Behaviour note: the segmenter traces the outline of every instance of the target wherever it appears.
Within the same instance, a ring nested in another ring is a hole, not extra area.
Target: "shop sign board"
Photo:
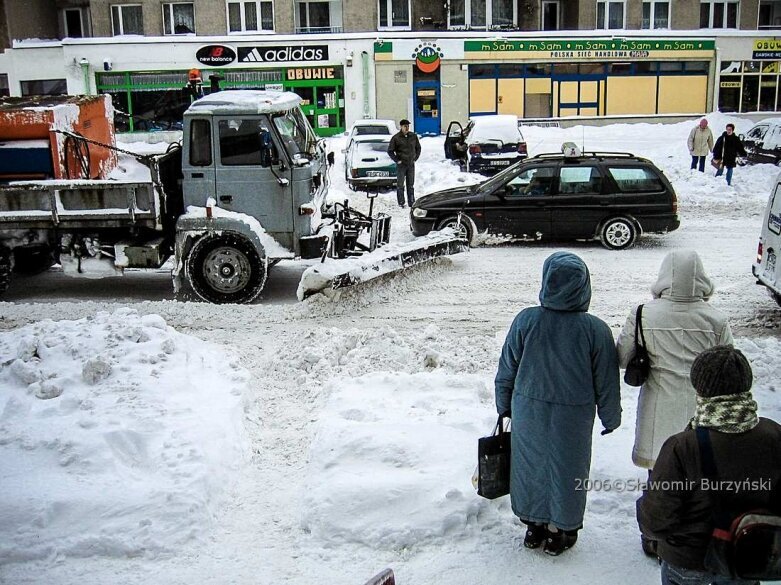
[[[736,88],[740,88],[741,86],[741,82],[739,81],[721,81],[720,84],[720,88],[725,89]]]
[[[196,60],[203,65],[216,66],[222,66],[227,65],[236,60],[236,53],[233,48],[223,45],[208,45],[200,48],[196,53]]]
[[[326,61],[329,59],[329,51],[327,45],[294,45],[290,46],[260,46],[238,47],[238,55],[239,61],[243,63],[252,62],[263,62],[268,63],[291,62]]]
[[[764,60],[762,59],[776,60],[781,59],[781,40],[775,39],[756,39],[754,42],[752,57],[753,60]]]

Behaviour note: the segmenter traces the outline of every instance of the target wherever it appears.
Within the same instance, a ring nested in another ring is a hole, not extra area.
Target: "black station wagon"
[[[480,184],[432,193],[419,198],[410,210],[412,231],[416,237],[444,227],[453,227],[473,244],[478,231],[530,241],[590,240],[597,239],[608,249],[620,250],[630,247],[640,234],[648,232],[661,233],[677,229],[680,223],[677,211],[677,197],[668,179],[651,161],[626,153],[582,153],[569,147],[570,155],[556,154],[541,154],[513,166]]]

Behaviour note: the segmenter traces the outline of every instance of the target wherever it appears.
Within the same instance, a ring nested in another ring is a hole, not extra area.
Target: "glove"
[[[603,429],[601,432],[602,437],[603,436],[612,433],[615,429]]]

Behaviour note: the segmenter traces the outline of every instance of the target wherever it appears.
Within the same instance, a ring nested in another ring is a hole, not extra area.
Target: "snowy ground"
[[[682,227],[669,235],[644,237],[632,250],[612,253],[595,244],[495,244],[344,294],[337,303],[317,297],[298,303],[295,284],[306,266],[287,262],[277,267],[259,305],[229,307],[175,302],[165,272],[131,273],[121,279],[81,282],[54,271],[16,281],[0,308],[0,582],[12,584],[262,584],[361,583],[387,565],[393,568],[401,585],[500,583],[659,583],[658,567],[640,552],[633,512],[636,493],[620,483],[644,477],[630,462],[637,390],[623,387],[624,424],[606,438],[595,434],[592,480],[620,480],[609,489],[592,492],[578,546],[557,559],[521,547],[522,531],[505,498],[490,502],[477,498],[471,485],[477,437],[488,432],[494,421],[492,380],[503,336],[517,310],[537,302],[542,261],[555,250],[566,248],[582,256],[592,270],[593,311],[618,332],[628,312],[647,297],[663,255],[677,247],[697,248],[719,289],[711,302],[729,315],[738,344],[753,362],[756,394],[762,414],[781,420],[777,381],[781,375],[781,311],[750,275],[763,208],[777,168],[765,165],[737,168],[732,187],[706,173],[691,173],[684,139],[695,122],[675,125],[615,125],[603,128],[523,128],[531,153],[556,151],[564,140],[584,144],[586,149],[631,151],[651,158],[667,173],[679,193]],[[425,138],[417,189],[421,193],[480,178],[462,173],[442,159],[442,138]],[[405,215],[395,205],[395,193],[385,193],[377,204],[393,215],[395,241],[411,240]],[[334,198],[362,199],[344,186],[340,138],[331,140],[338,162],[332,174]],[[709,117],[716,133],[730,120],[744,133],[752,124],[716,114]]]

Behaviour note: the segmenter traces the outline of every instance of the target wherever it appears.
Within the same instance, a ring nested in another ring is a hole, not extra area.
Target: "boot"
[[[557,556],[566,550],[572,547],[576,543],[578,535],[578,530],[567,531],[559,530],[556,532],[549,532],[543,548],[544,552],[552,556]]]
[[[523,543],[526,548],[533,549],[539,548],[545,540],[547,536],[547,528],[545,524],[529,523],[527,529],[525,536],[524,543]]]

